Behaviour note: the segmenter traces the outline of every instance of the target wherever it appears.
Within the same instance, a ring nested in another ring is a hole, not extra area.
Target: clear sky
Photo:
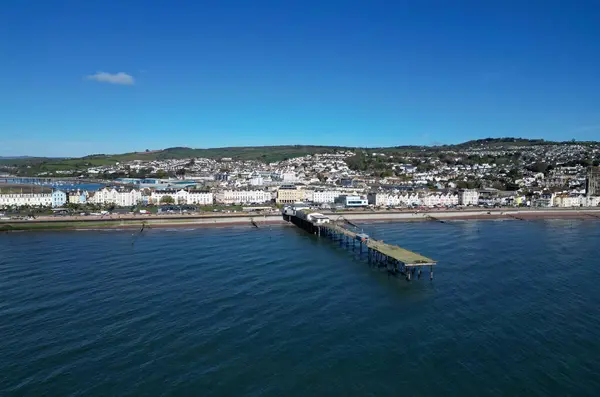
[[[177,146],[206,147],[250,145],[307,144],[366,146],[454,143],[476,138],[510,136],[565,140],[600,140],[600,2],[580,0],[486,0],[390,1],[362,0],[196,1],[108,0],[96,1],[20,0],[3,2],[0,14],[0,156],[21,155],[76,156],[94,153],[116,153]]]

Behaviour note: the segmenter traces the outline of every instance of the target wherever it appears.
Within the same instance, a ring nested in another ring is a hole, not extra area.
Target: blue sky
[[[93,153],[115,153],[180,146],[205,147],[250,145],[315,144],[359,146],[454,143],[476,138],[510,136],[563,140],[600,138],[600,4],[596,1],[512,0],[318,1],[112,1],[70,1],[22,0],[3,3],[0,24],[0,156],[21,155],[78,156]]]

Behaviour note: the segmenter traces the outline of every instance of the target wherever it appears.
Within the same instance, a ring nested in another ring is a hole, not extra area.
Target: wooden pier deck
[[[433,280],[433,267],[437,261],[406,249],[374,239],[366,234],[355,232],[334,222],[329,222],[328,218],[321,215],[312,219],[304,213],[290,215],[284,212],[284,219],[312,234],[329,238],[354,251],[358,250],[359,257],[361,258],[365,247],[369,266],[387,270],[388,275],[404,275],[409,282],[414,275],[418,280],[421,276],[423,267],[429,267],[429,279]]]
[[[398,246],[385,243],[381,241],[370,238],[366,240],[366,247],[372,250],[384,255],[389,258],[396,260],[402,263],[406,266],[430,266],[435,265],[437,261],[414,252],[405,249]],[[357,239],[358,234],[352,231],[333,223],[328,224],[317,225],[323,229],[328,229],[333,232],[347,237],[353,240]]]
[[[369,248],[375,250],[388,257],[395,259],[409,267],[412,266],[423,266],[434,265],[438,262],[419,254],[394,245],[387,244],[380,241],[370,239],[366,246]]]

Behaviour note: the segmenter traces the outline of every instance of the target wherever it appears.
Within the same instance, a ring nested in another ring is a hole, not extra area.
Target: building
[[[60,190],[54,190],[51,195],[51,203],[52,207],[60,207],[66,204],[67,202],[67,194],[64,192]]]
[[[151,192],[149,200],[149,204],[152,204],[156,205],[160,204],[165,201],[167,196],[173,199],[173,203],[177,202],[176,201],[176,191],[174,190],[155,190]]]
[[[92,194],[93,196],[88,197],[88,201],[95,204],[104,205],[111,204],[117,206],[132,206],[137,205],[142,202],[142,194],[140,190],[133,189],[131,190],[118,190],[114,188],[104,188]]]
[[[579,196],[560,196],[556,198],[556,206],[565,208],[572,207],[580,207],[581,205],[581,197]]]
[[[331,190],[326,190],[318,191],[318,190],[313,192],[312,202],[320,204],[334,203],[338,197],[340,197],[343,193],[339,191]]]
[[[589,197],[585,197],[584,199],[585,201],[583,205],[589,207],[596,207],[600,206],[600,196],[591,196]]]
[[[290,183],[297,182],[299,178],[297,176],[294,172],[285,172],[280,174],[280,179],[284,182]]]
[[[581,207],[583,204],[583,200],[584,198],[580,196],[558,195],[554,198],[554,206],[563,208],[576,207]]]
[[[189,190],[182,189],[178,190],[163,190],[151,191],[148,203],[157,205],[162,203],[166,200],[171,201],[165,198],[170,196],[173,200],[173,203],[181,205],[212,205],[214,202],[214,194],[209,192],[189,189]]]
[[[282,186],[277,190],[277,195],[276,202],[282,204],[291,204],[302,201],[304,197],[304,192],[295,186]]]
[[[458,194],[444,193],[433,193],[424,196],[421,200],[423,206],[429,207],[444,206],[451,206],[458,205],[459,199]]]
[[[600,167],[589,167],[587,172],[586,181],[586,197],[596,196],[600,196]]]
[[[417,206],[421,205],[421,200],[419,196],[415,193],[398,194],[382,193],[370,193],[368,196],[369,205],[370,204],[380,207],[404,207]]]
[[[216,198],[216,202],[224,204],[258,204],[270,202],[272,198],[270,193],[268,191],[258,190],[225,190],[217,193]]]
[[[68,193],[68,202],[71,204],[85,204],[87,201],[88,196],[88,192],[86,191],[82,191],[76,190],[78,191],[72,191]]]
[[[214,197],[213,193],[203,191],[195,190],[189,190],[188,201],[187,199],[187,204],[206,205],[210,205],[214,204]]]
[[[13,206],[18,207],[25,206],[48,207],[52,205],[52,193],[15,193],[13,194],[0,194],[0,207],[11,207]]]
[[[477,190],[473,189],[462,189],[459,191],[458,198],[458,204],[461,205],[466,206],[471,205],[475,206],[478,205],[479,199],[479,193]]]
[[[303,200],[301,201],[308,202],[313,202],[314,196],[314,190],[310,189],[303,189]]]
[[[546,208],[547,207],[553,207],[555,200],[555,194],[553,193],[549,193],[547,194],[542,194],[538,197],[532,200],[532,202],[531,206],[534,207]]]
[[[335,200],[338,202],[342,204],[347,208],[352,208],[365,207],[369,205],[368,200],[367,198],[363,196],[351,195],[342,195],[344,196],[340,196]]]
[[[594,196],[586,197],[578,195],[568,195],[556,195],[553,199],[553,205],[557,207],[567,208],[572,207],[596,207],[600,206],[600,196]]]

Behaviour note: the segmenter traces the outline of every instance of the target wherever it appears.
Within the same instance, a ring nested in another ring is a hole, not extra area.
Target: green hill
[[[94,154],[79,158],[44,158],[36,157],[0,158],[0,171],[4,171],[14,173],[16,167],[18,175],[35,175],[45,172],[52,172],[64,170],[82,170],[96,166],[112,165],[118,162],[126,162],[136,160],[149,161],[171,159],[198,158],[198,157],[215,159],[228,158],[235,160],[253,160],[265,162],[273,162],[306,155],[320,153],[332,153],[338,150],[355,150],[358,148],[336,146],[285,145],[281,146],[230,147],[199,149],[184,147],[174,147],[161,150],[157,150],[119,154]],[[401,156],[419,153],[419,155],[430,155],[442,150],[462,149],[488,147],[492,148],[505,145],[518,146],[561,144],[580,144],[584,145],[597,144],[596,142],[553,142],[540,139],[509,138],[490,138],[475,140],[453,145],[431,146],[399,146],[361,149],[365,154],[376,153],[383,153]]]
[[[237,160],[255,160],[268,162],[279,161],[289,158],[318,153],[332,153],[343,147],[323,146],[297,145],[289,146],[271,146],[249,147],[225,147],[219,148],[197,149],[182,147],[176,147],[153,151],[128,153],[117,155],[109,155],[99,154],[87,156],[80,159],[96,163],[100,162],[104,163],[108,162],[140,160],[149,161],[153,160],[176,159],[192,158],[197,157],[217,159],[225,157],[231,158]]]

